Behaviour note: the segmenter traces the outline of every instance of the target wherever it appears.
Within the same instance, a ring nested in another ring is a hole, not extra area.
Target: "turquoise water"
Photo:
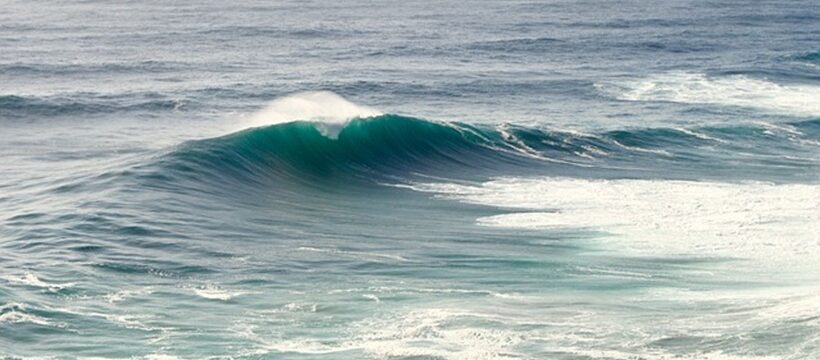
[[[565,2],[392,3],[237,3],[114,4],[94,2],[45,4],[7,3],[0,17],[0,306],[0,358],[281,359],[811,359],[820,356],[820,118],[817,6],[810,2],[676,2],[608,4]]]

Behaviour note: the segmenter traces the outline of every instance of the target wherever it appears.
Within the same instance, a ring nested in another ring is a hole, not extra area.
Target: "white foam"
[[[9,324],[26,323],[30,323],[45,326],[50,326],[51,324],[44,318],[29,314],[15,311],[11,311],[6,313],[0,314],[0,324]]]
[[[327,91],[318,91],[316,92],[301,92],[273,100],[266,108],[253,115],[248,126],[253,127],[277,124],[299,120],[316,122],[320,130],[327,136],[335,137],[343,126],[352,119],[359,118],[367,118],[382,115],[382,112],[370,107],[355,104],[334,93]]]
[[[712,352],[701,352],[684,355],[674,354],[662,351],[654,350],[647,350],[641,353],[615,350],[603,350],[587,349],[579,347],[566,346],[562,347],[553,348],[552,351],[571,354],[577,357],[593,359],[622,360],[644,359],[649,360],[782,360],[782,357],[770,356],[739,355],[729,354],[720,351]]]
[[[315,252],[335,254],[353,257],[356,258],[372,260],[387,260],[403,262],[409,261],[407,259],[398,255],[387,254],[370,252],[348,251],[332,248],[321,248],[304,246],[299,248],[296,250]]]
[[[309,312],[314,313],[318,311],[318,304],[310,304],[292,303],[288,303],[283,306],[278,310],[288,312]]]
[[[489,146],[490,149],[500,152],[513,154],[517,156],[523,156],[544,161],[556,163],[567,164],[582,167],[590,167],[590,165],[551,158],[540,153],[528,145],[509,131],[509,124],[502,124],[495,128],[500,134],[504,140],[507,146]],[[484,136],[478,135],[482,137],[486,139]]]
[[[673,129],[680,132],[697,138],[703,140],[711,141],[717,143],[722,143],[720,144],[726,143],[726,141],[721,139],[717,138],[688,129],[684,128],[675,128]]]
[[[127,328],[149,331],[155,330],[156,329],[147,326],[138,320],[145,318],[145,316],[125,315],[119,315],[109,314],[107,315],[103,315],[105,319],[113,323],[118,324]]]
[[[774,112],[800,116],[814,116],[820,114],[820,86],[801,84],[782,85],[765,79],[754,78],[742,75],[720,76],[714,77],[699,73],[671,72],[640,79],[626,81],[619,83],[600,83],[595,85],[601,90],[621,100],[634,101],[664,101],[681,103],[723,105],[762,109]]]
[[[179,360],[182,359],[178,357],[173,355],[161,354],[150,354],[143,357],[143,358],[147,360]]]
[[[226,290],[215,285],[209,284],[191,289],[198,296],[208,299],[226,301],[238,296],[244,295],[245,292],[236,291],[232,292]]]
[[[490,290],[478,289],[443,288],[426,288],[418,287],[396,286],[376,286],[367,288],[367,291],[372,291],[382,293],[422,293],[445,294],[460,294],[483,295],[506,299],[518,299],[522,298],[519,294],[513,293],[502,293]]]
[[[151,354],[139,357],[133,356],[127,359],[157,360],[179,360],[184,359],[173,355],[161,354]],[[95,357],[77,357],[77,359],[82,360],[121,360],[124,358],[117,358]],[[26,358],[26,360],[30,360],[33,358]]]
[[[809,326],[816,326],[817,292],[783,297],[772,297],[770,293],[742,293],[734,289],[720,293],[676,292],[681,289],[672,289],[673,293],[660,295],[662,303],[675,298],[686,308],[692,301],[714,307],[716,303],[726,307],[706,314],[683,311],[672,315],[644,314],[650,317],[663,315],[663,321],[644,323],[646,318],[599,307],[576,308],[566,307],[567,301],[574,304],[577,299],[570,295],[566,298],[546,296],[524,307],[499,307],[492,304],[459,301],[452,303],[438,300],[433,307],[405,307],[345,325],[339,338],[304,337],[283,339],[255,333],[256,326],[245,324],[236,333],[254,341],[258,347],[246,355],[259,355],[280,352],[306,354],[328,354],[348,352],[362,358],[398,358],[483,359],[528,358],[531,351],[540,349],[550,354],[597,359],[652,359],[767,360],[779,357],[770,355],[751,356],[696,348],[678,349],[652,345],[657,341],[676,337],[683,333],[691,337],[719,341],[786,322],[798,321]],[[639,297],[633,302],[651,308],[658,305],[655,299]],[[805,309],[795,312],[795,306]]]
[[[576,357],[600,359],[643,359],[771,360],[780,357],[767,355],[758,356],[734,354],[718,351],[699,351],[696,347],[684,353],[671,353],[665,349],[645,345],[656,340],[675,335],[677,330],[686,328],[688,333],[709,338],[720,338],[725,331],[737,331],[732,313],[722,314],[727,318],[699,321],[699,317],[667,318],[671,324],[659,324],[641,329],[634,329],[635,324],[615,314],[597,311],[572,311],[558,310],[537,315],[522,313],[517,316],[510,314],[499,315],[499,309],[490,307],[475,310],[461,305],[457,307],[442,307],[418,309],[370,319],[354,324],[353,339],[339,344],[338,349],[360,349],[377,358],[412,357],[430,357],[446,359],[481,359],[530,358],[521,350],[541,348],[550,353],[561,353]],[[765,317],[763,324],[770,324],[773,318]],[[755,327],[762,324],[745,324]]]
[[[500,178],[477,185],[467,185],[448,183],[431,183],[410,185],[415,190],[435,193],[439,196],[470,203],[522,210],[477,219],[478,224],[488,226],[533,229],[550,228],[590,229],[608,232],[607,241],[614,242],[619,250],[643,254],[696,254],[708,256],[756,258],[765,262],[778,260],[812,262],[820,257],[820,184],[776,184],[755,182],[731,183],[658,180],[598,180],[559,178]]]
[[[379,358],[410,357],[434,357],[448,359],[495,359],[509,357],[514,358],[524,356],[515,351],[516,345],[526,342],[526,337],[508,330],[485,327],[476,327],[469,324],[475,321],[493,321],[493,319],[473,312],[444,308],[432,308],[407,312],[393,318],[368,320],[356,325],[360,333],[357,340],[346,345],[361,349],[365,352]]]
[[[330,345],[316,340],[300,339],[295,340],[261,341],[263,344],[262,348],[243,354],[243,356],[268,354],[270,352],[292,353],[318,355],[321,354],[328,354],[357,349],[353,347],[345,347]]]
[[[10,324],[27,323],[45,326],[50,326],[52,325],[47,319],[28,313],[24,304],[16,303],[12,303],[0,306],[0,324]]]
[[[52,283],[46,282],[42,280],[32,273],[28,272],[18,276],[4,276],[3,278],[8,281],[23,284],[28,286],[48,289],[50,291],[55,292],[74,285],[74,283]]]
[[[801,323],[807,326],[820,327],[820,288],[814,283],[807,283],[801,286],[794,286],[786,288],[768,288],[746,289],[739,291],[735,289],[715,289],[707,291],[699,291],[677,288],[658,288],[648,291],[649,299],[659,299],[663,300],[672,298],[689,303],[702,303],[719,304],[733,310],[724,312],[716,312],[700,315],[701,323],[718,323],[743,325],[753,327],[765,327],[770,324],[795,323]],[[737,322],[738,317],[743,317],[746,321],[742,324]],[[680,322],[681,327],[687,326],[688,319]],[[635,298],[635,302],[648,300]],[[689,322],[688,326],[694,325]]]
[[[150,288],[141,288],[139,289],[134,289],[122,290],[112,293],[110,293],[104,296],[107,302],[112,303],[119,302],[132,297],[151,294],[153,290]]]
[[[509,300],[522,300],[526,298],[518,293],[504,293],[490,290],[478,289],[442,288],[420,287],[406,286],[372,286],[364,288],[351,288],[330,290],[328,294],[351,293],[363,293],[361,296],[379,302],[382,300],[376,294],[382,294],[388,296],[399,294],[436,294],[449,295],[453,294],[458,295],[480,295]]]
[[[507,331],[476,327],[460,323],[465,320],[487,320],[481,315],[459,310],[444,308],[432,308],[401,313],[393,316],[368,319],[351,325],[350,338],[340,341],[320,341],[312,339],[277,340],[273,341],[261,337],[252,332],[244,332],[245,336],[259,342],[261,346],[254,354],[266,354],[270,352],[287,352],[305,354],[329,354],[347,351],[359,351],[377,358],[416,357],[433,357],[447,359],[494,359],[506,357],[514,352],[513,346],[524,341],[525,337]]]
[[[362,296],[367,299],[377,302],[381,302],[381,299],[377,296],[373,294],[363,294]]]

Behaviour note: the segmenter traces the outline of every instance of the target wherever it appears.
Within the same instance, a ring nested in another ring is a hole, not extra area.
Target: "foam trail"
[[[356,118],[367,118],[382,115],[382,112],[370,107],[355,104],[332,92],[326,91],[318,91],[314,92],[303,92],[290,95],[274,100],[264,109],[252,115],[250,127],[271,125],[300,120],[316,122],[321,124],[319,128],[326,136],[335,137],[346,122]]]
[[[713,77],[698,73],[672,72],[624,82],[623,83],[595,84],[599,89],[618,99],[630,101],[663,101],[692,104],[703,104],[745,107],[798,116],[815,116],[820,114],[820,87],[802,84],[782,85],[763,79],[757,79],[742,75],[724,76]]]

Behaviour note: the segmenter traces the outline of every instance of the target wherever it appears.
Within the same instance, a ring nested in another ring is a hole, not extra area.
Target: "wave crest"
[[[248,129],[220,137],[184,143],[160,159],[159,175],[163,178],[205,179],[221,183],[231,178],[267,184],[272,180],[297,180],[302,183],[325,179],[359,179],[370,183],[420,175],[467,179],[490,176],[497,173],[531,175],[577,172],[581,169],[613,171],[640,163],[648,169],[656,165],[666,176],[671,171],[685,175],[688,164],[695,166],[705,161],[715,164],[725,164],[727,169],[739,166],[724,157],[725,149],[745,149],[749,166],[755,166],[755,161],[769,163],[781,161],[780,174],[788,168],[804,173],[820,164],[820,158],[785,156],[781,159],[760,149],[773,144],[796,154],[814,151],[819,146],[816,120],[782,124],[748,124],[723,127],[627,129],[595,133],[532,128],[512,125],[473,125],[457,122],[445,123],[387,114],[364,119],[360,118],[334,123],[297,121]],[[333,134],[327,134],[327,125],[337,126]]]
[[[323,91],[315,92],[302,92],[274,100],[266,108],[252,116],[251,126],[259,126],[277,124],[299,120],[314,121],[325,125],[321,128],[326,135],[333,137],[337,136],[344,123],[355,118],[368,118],[382,115],[381,111],[368,107],[355,104],[332,92]]]
[[[324,130],[328,123],[299,121],[248,129],[221,137],[185,143],[163,160],[169,173],[198,177],[208,172],[219,177],[234,176],[254,180],[269,178],[327,178],[348,177],[373,179],[373,177],[440,170],[452,170],[457,167],[468,168],[488,166],[493,163],[515,161],[519,156],[494,149],[494,141],[478,130],[464,125],[450,125],[395,115],[384,115],[367,119],[354,119],[338,125],[338,132],[329,137]]]

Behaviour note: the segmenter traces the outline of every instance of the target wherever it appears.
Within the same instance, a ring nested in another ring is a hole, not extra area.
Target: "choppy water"
[[[0,18],[0,356],[12,358],[541,359],[810,359],[820,357],[820,54],[820,9],[814,1],[577,2],[573,1],[389,2],[236,2],[145,2],[136,4],[89,1],[37,3],[3,2]]]

